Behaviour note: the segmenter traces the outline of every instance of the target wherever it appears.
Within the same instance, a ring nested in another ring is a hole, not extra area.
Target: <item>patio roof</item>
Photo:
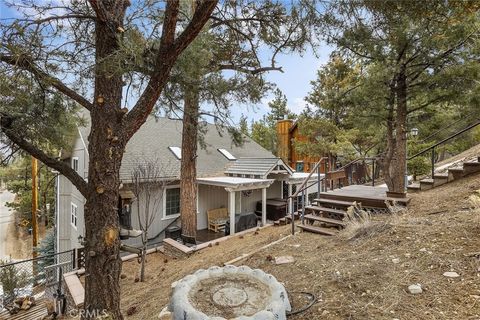
[[[233,165],[226,169],[225,173],[227,174],[239,176],[258,176],[262,178],[266,178],[270,173],[291,174],[294,172],[282,159],[273,157],[271,158],[241,158],[236,161]]]
[[[288,184],[299,184],[301,183],[308,177],[309,173],[305,172],[294,172],[294,173],[285,179]],[[313,173],[309,180],[309,181],[313,181],[318,179],[318,174]],[[326,175],[323,174],[320,174],[320,178],[322,178]]]
[[[257,179],[237,177],[221,176],[219,177],[212,177],[198,178],[197,181],[198,184],[209,185],[223,187],[228,191],[234,191],[249,190],[267,188],[276,180],[272,179]]]

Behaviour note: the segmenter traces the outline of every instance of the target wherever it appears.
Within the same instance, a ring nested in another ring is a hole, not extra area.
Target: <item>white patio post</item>
[[[228,202],[230,222],[230,235],[236,234],[235,233],[235,191],[229,191],[229,197]]]
[[[262,190],[262,226],[265,226],[266,224],[266,206],[267,194],[267,190],[268,189],[264,188]]]

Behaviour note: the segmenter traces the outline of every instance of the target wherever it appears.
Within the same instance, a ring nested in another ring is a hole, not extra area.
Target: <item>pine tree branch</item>
[[[265,67],[250,69],[246,67],[235,66],[234,64],[229,64],[231,65],[219,65],[216,70],[231,70],[249,74],[253,75],[264,72],[271,71],[279,71],[283,73],[283,71],[282,67],[275,67],[273,66],[269,67]]]
[[[87,197],[88,193],[87,182],[67,163],[51,157],[43,151],[28,141],[15,131],[12,127],[14,120],[8,116],[0,115],[0,131],[4,133],[6,137],[17,146],[42,162],[49,167],[58,171],[70,180],[82,194],[83,196]]]
[[[217,3],[217,0],[211,0],[197,1],[196,10],[190,22],[183,32],[175,39],[175,33],[179,8],[179,1],[168,1],[165,10],[165,16],[160,45],[155,61],[155,68],[149,81],[146,88],[131,111],[127,115],[125,120],[126,128],[126,137],[127,141],[140,127],[146,120],[148,116],[152,111],[168,79],[171,70],[177,58],[195,38],[209,19]]]
[[[48,74],[42,70],[33,63],[29,57],[23,55],[18,57],[16,57],[9,55],[0,54],[0,61],[10,65],[21,69],[29,72],[36,77],[42,82],[57,89],[57,90],[78,103],[90,111],[94,107],[87,99],[70,88],[58,79]]]

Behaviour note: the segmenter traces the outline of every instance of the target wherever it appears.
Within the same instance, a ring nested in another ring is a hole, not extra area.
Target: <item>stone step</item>
[[[306,206],[305,209],[307,210],[311,210],[311,211],[327,213],[336,214],[343,216],[344,216],[346,215],[346,211],[344,210],[335,209],[321,206]]]
[[[407,191],[410,192],[417,192],[421,190],[420,183],[413,183],[407,186]]]
[[[340,220],[323,217],[311,214],[307,214],[309,215],[305,215],[304,219],[314,222],[314,221],[322,223],[324,223],[336,226],[342,227],[342,228],[346,226],[346,223]]]
[[[299,225],[297,226],[303,230],[303,231],[315,233],[324,235],[333,236],[337,234],[337,231],[333,231],[332,229],[320,227],[313,226],[307,225]]]
[[[464,174],[466,175],[478,172],[480,172],[480,162],[474,161],[476,162],[467,162],[463,163]]]
[[[421,191],[432,189],[434,186],[434,179],[428,178],[420,180],[420,190],[423,190]]]
[[[435,173],[434,178],[435,179],[448,179],[448,172],[443,172],[445,173]]]
[[[464,171],[463,167],[453,167],[448,169],[449,179],[450,181],[458,179],[463,177],[464,175]]]

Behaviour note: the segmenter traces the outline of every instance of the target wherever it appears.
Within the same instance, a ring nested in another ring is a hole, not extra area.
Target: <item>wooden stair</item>
[[[347,225],[343,220],[347,214],[346,209],[352,205],[352,202],[332,199],[322,199],[313,199],[313,205],[307,206],[305,208],[305,213],[303,224],[297,226],[304,231],[323,235],[332,236],[338,234],[338,229],[342,229]]]
[[[321,198],[323,199],[314,199],[314,202],[322,206],[329,206],[333,208],[342,208],[349,207],[353,205],[353,202],[349,201],[345,201],[332,199],[325,199]]]
[[[416,192],[428,190],[432,189],[455,180],[457,180],[474,173],[480,172],[480,156],[474,161],[466,161],[459,165],[455,165],[449,168],[443,173],[435,173],[433,177],[423,179],[418,182],[420,183],[413,183],[407,187],[408,192]]]
[[[335,226],[342,227],[342,228],[346,226],[346,223],[341,220],[329,218],[324,217],[311,214],[307,214],[309,215],[305,215],[304,219],[311,222],[318,222],[326,224]]]
[[[297,226],[304,231],[323,235],[332,236],[336,235],[338,232],[333,230],[333,229],[328,228],[318,227],[310,225],[303,225],[301,224]]]
[[[344,210],[337,209],[328,207],[318,206],[306,206],[305,209],[305,211],[313,211],[319,213],[324,213],[342,216],[342,217],[346,216],[346,211]]]

